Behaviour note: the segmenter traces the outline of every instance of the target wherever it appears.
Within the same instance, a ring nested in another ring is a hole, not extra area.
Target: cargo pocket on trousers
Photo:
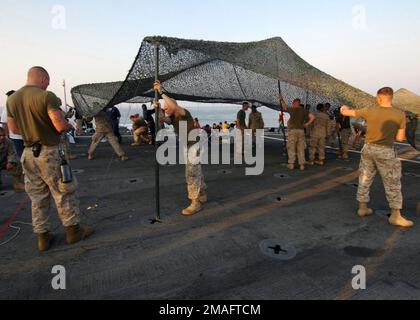
[[[76,192],[78,188],[78,182],[76,177],[73,177],[73,181],[70,183],[65,184],[60,180],[58,185],[59,189],[59,191],[63,194],[71,194]]]

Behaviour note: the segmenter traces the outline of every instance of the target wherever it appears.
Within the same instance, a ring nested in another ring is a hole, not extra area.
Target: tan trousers
[[[107,139],[109,143],[112,147],[117,155],[121,157],[125,156],[125,153],[118,142],[118,140],[114,134],[110,132],[109,133],[105,133],[97,132],[92,138],[92,142],[88,151],[89,155],[93,156],[93,154],[103,138],[107,138]]]
[[[51,197],[55,202],[59,217],[64,227],[74,226],[80,223],[80,216],[79,201],[76,193],[78,188],[76,178],[69,184],[63,184],[61,181],[61,159],[58,146],[52,147],[43,146],[40,156],[36,159],[33,155],[31,148],[25,148],[22,158],[22,164],[25,175],[25,185],[26,191],[30,198],[32,203],[32,221],[35,234],[41,234],[51,231],[50,219]]]
[[[305,165],[306,163],[305,151],[307,144],[306,146],[306,141],[305,134],[304,130],[289,130],[288,137],[287,149],[288,149],[289,164],[295,164],[296,160],[297,157],[299,164],[300,165]]]
[[[312,136],[310,142],[310,148],[309,153],[310,155],[309,160],[314,162],[316,154],[318,152],[319,160],[324,161],[326,157],[325,155],[326,141],[326,137]]]

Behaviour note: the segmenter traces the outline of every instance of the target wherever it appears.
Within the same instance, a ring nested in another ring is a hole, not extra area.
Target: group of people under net
[[[68,180],[64,179],[62,169],[66,159],[62,138],[67,133],[76,129],[66,120],[66,115],[61,108],[62,103],[54,93],[47,91],[50,81],[49,73],[42,67],[34,67],[29,70],[26,85],[9,96],[7,100],[7,124],[10,132],[21,136],[24,147],[22,155],[17,155],[15,146],[7,137],[4,129],[0,129],[0,170],[5,169],[15,174],[23,171],[25,180],[24,187],[32,203],[32,221],[34,232],[37,236],[38,248],[41,252],[49,250],[54,236],[51,232],[50,216],[51,198],[55,201],[59,217],[66,230],[66,241],[71,245],[93,235],[92,228],[80,224],[81,216],[77,192],[78,186],[76,178]],[[362,153],[360,167],[359,189],[357,195],[359,206],[357,213],[360,217],[370,216],[374,212],[369,207],[371,186],[377,173],[381,175],[391,212],[389,224],[400,227],[412,227],[414,223],[403,218],[400,211],[403,207],[401,162],[397,157],[394,147],[396,141],[405,141],[406,118],[404,113],[392,106],[394,91],[387,87],[379,90],[377,96],[377,107],[355,110],[345,106],[341,107],[338,122],[343,146],[342,159],[348,158],[348,144],[345,138],[350,118],[365,118],[367,126],[366,141]],[[289,169],[294,169],[297,160],[301,170],[305,169],[306,130],[310,130],[310,149],[309,164],[325,164],[325,144],[331,130],[330,117],[328,113],[328,105],[318,105],[316,113],[311,113],[301,106],[301,100],[295,99],[290,107],[280,95],[279,100],[285,113],[289,113],[287,145]],[[188,133],[197,128],[193,116],[165,91],[158,80],[152,88],[160,94],[162,105],[156,100],[153,105],[156,110],[160,110],[159,118],[161,122],[173,126],[175,134],[179,136],[181,124],[186,124]],[[181,211],[183,216],[191,216],[200,212],[208,200],[206,184],[201,164],[188,158],[185,167],[188,198],[191,202],[189,206]],[[104,110],[95,115],[96,129],[89,151],[89,159],[92,160],[94,151],[103,138],[107,138],[122,161],[129,160],[119,142],[119,137],[115,134],[109,114],[113,110]],[[155,132],[148,122],[156,111],[145,108],[143,117],[133,117],[133,131],[139,138],[135,145],[142,141],[146,143],[154,142],[154,136],[145,137],[146,124],[149,132]],[[251,115],[251,124],[246,122],[246,112],[251,105],[245,101],[237,116],[236,129],[243,132],[253,126],[254,120],[258,120],[255,128],[264,128],[264,123],[261,115],[254,106]],[[193,142],[187,144],[188,154],[200,154],[198,144]],[[318,152],[318,161],[314,158]],[[117,119],[122,117],[115,113]]]

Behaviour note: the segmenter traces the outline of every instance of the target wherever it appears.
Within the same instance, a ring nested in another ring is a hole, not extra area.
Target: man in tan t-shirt
[[[365,119],[367,123],[367,129],[366,144],[363,149],[360,170],[359,188],[357,197],[359,204],[358,216],[365,217],[373,214],[373,210],[367,208],[370,201],[370,188],[378,171],[381,176],[385,187],[387,199],[392,211],[389,219],[389,223],[396,226],[409,228],[415,224],[403,218],[401,212],[403,205],[403,201],[401,181],[402,175],[402,167],[401,162],[397,157],[394,147],[395,140],[401,142],[405,140],[406,119],[403,112],[394,108],[392,104],[394,92],[392,88],[385,87],[379,90],[377,96],[378,107],[356,110],[352,110],[346,106],[342,106],[341,111],[342,115],[345,116]]]

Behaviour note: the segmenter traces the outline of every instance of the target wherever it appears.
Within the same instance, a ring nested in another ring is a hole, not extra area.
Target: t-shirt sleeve
[[[46,98],[47,109],[48,113],[50,111],[59,110],[61,105],[60,100],[54,93],[50,92],[48,92]]]
[[[7,102],[6,103],[6,116],[10,118],[14,118],[12,111]]]
[[[368,108],[364,108],[364,109],[355,110],[356,119],[357,118],[361,118],[366,119],[368,116],[369,110]]]
[[[407,125],[407,122],[405,114],[402,114],[401,116],[400,125],[399,129],[401,130],[406,129]]]

